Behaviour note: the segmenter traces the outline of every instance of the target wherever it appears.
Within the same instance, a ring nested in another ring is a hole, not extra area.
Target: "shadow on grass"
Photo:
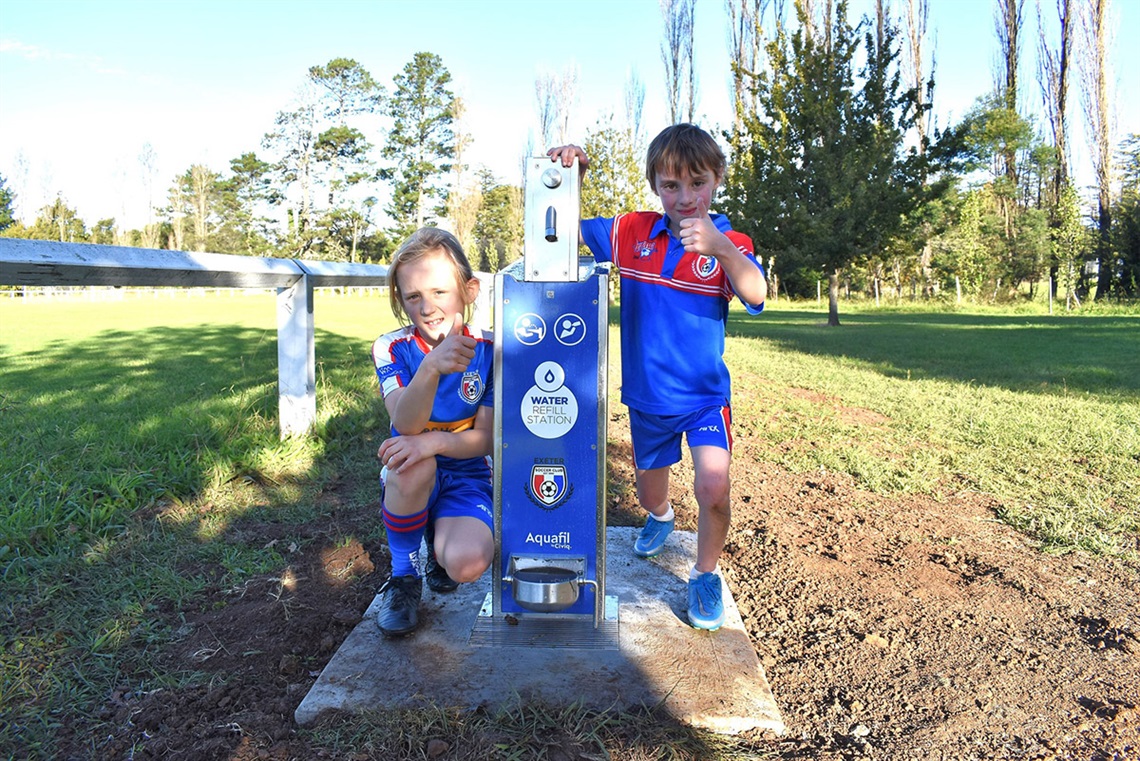
[[[9,474],[0,486],[5,542],[14,550],[48,553],[57,541],[83,541],[115,531],[125,516],[162,496],[180,501],[200,494],[205,487],[244,478],[272,485],[284,468],[291,481],[312,478],[319,467],[279,441],[277,423],[277,343],[274,331],[226,326],[200,326],[192,328],[151,327],[134,331],[106,331],[85,342],[54,341],[41,350],[20,355],[1,371],[0,422],[7,440],[0,460]],[[334,387],[351,375],[361,391],[371,378],[367,351],[345,337],[318,331],[317,356],[323,374],[327,367]],[[342,400],[348,407],[338,418],[326,422],[334,431],[356,427],[376,412],[372,395],[360,393]]]
[[[757,317],[734,310],[730,315],[728,333],[730,337],[764,339],[790,351],[855,360],[892,378],[938,379],[1004,388],[1008,390],[1140,397],[1140,320],[1126,317],[1095,317],[1001,316],[948,313],[859,313],[841,316],[840,328],[827,327],[825,314],[769,310]]]

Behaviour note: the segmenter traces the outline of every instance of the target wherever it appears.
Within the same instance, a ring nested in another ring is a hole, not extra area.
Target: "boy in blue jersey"
[[[632,550],[641,558],[660,554],[674,525],[674,513],[668,498],[671,466],[681,460],[681,435],[686,437],[695,470],[694,492],[699,507],[697,557],[688,586],[688,615],[691,626],[714,631],[723,624],[722,582],[717,568],[730,525],[731,386],[723,355],[729,302],[735,294],[752,314],[760,313],[767,294],[766,278],[748,237],[732,230],[726,217],[709,213],[715,193],[725,174],[726,158],[711,136],[693,124],[678,124],[664,130],[652,141],[647,152],[646,177],[665,213],[638,212],[581,221],[580,236],[599,262],[612,262],[620,278],[622,401],[629,409],[638,501],[649,514]],[[550,149],[548,156],[568,167],[576,157],[584,175],[589,158],[581,147],[569,145]]]
[[[380,445],[378,456],[384,466],[382,514],[392,558],[391,575],[381,588],[381,603],[377,618],[381,632],[388,637],[410,634],[417,627],[422,585],[417,564],[420,544],[429,525],[434,528],[428,560],[429,585],[438,591],[454,590],[456,582],[476,581],[490,565],[494,556],[491,453],[493,441],[493,345],[490,333],[473,334],[465,323],[480,288],[458,240],[447,231],[424,227],[413,234],[394,254],[388,275],[392,311],[405,327],[376,339],[371,353],[391,425],[391,436]]]

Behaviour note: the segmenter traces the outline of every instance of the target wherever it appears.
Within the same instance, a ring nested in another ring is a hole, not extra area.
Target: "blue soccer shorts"
[[[726,406],[704,408],[696,412],[680,415],[659,415],[644,413],[629,407],[631,437],[635,467],[641,471],[671,466],[681,460],[681,437],[685,436],[690,449],[697,446],[713,446],[732,451],[731,408]]]
[[[490,480],[467,473],[455,473],[437,468],[435,485],[427,503],[429,518],[433,522],[442,517],[473,517],[483,521],[494,534],[493,506],[493,486]],[[382,489],[387,468],[383,468],[381,475]]]

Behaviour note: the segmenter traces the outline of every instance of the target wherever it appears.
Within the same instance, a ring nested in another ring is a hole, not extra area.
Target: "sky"
[[[421,50],[439,55],[467,109],[461,129],[472,137],[466,163],[491,169],[503,182],[521,182],[518,166],[527,152],[545,153],[536,136],[535,78],[577,70],[579,92],[570,127],[571,142],[582,142],[589,128],[610,112],[621,117],[626,83],[635,75],[646,88],[643,122],[650,137],[667,124],[664,69],[661,59],[662,24],[658,0],[318,0],[5,0],[0,6],[0,174],[15,194],[17,218],[30,223],[39,209],[59,195],[89,224],[111,217],[127,228],[145,225],[151,203],[161,205],[174,178],[198,162],[224,174],[231,160],[250,150],[265,155],[261,142],[277,114],[294,106],[309,69],[338,57],[355,59],[391,92],[393,77]],[[930,0],[928,44],[936,58],[935,116],[939,127],[954,124],[993,84],[998,50],[993,19],[994,0]],[[726,13],[723,0],[696,0],[694,55],[698,84],[697,120],[710,131],[731,122]],[[1118,33],[1112,49],[1118,139],[1140,128],[1140,48],[1125,38],[1126,30],[1140,31],[1140,0],[1112,0]],[[1041,112],[1035,67],[1037,39],[1035,0],[1026,1],[1021,96],[1026,111]],[[1069,121],[1078,184],[1088,184],[1091,176],[1076,79],[1072,81]],[[873,0],[850,0],[850,19],[873,12]],[[149,149],[153,166],[149,185],[141,156]],[[1054,0],[1041,0],[1044,14],[1055,17]],[[371,142],[383,144],[378,121]]]

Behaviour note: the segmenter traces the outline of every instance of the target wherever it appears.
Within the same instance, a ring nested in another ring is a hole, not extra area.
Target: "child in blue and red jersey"
[[[665,213],[637,212],[581,221],[580,236],[599,262],[612,262],[620,279],[622,402],[628,407],[639,503],[650,514],[632,549],[641,558],[660,554],[674,525],[673,509],[668,499],[670,467],[681,460],[681,435],[686,437],[695,470],[694,491],[699,508],[697,558],[688,583],[688,618],[693,627],[714,630],[723,624],[722,582],[717,568],[730,525],[731,383],[723,357],[729,301],[737,295],[752,315],[761,312],[767,293],[766,278],[748,237],[732,230],[726,216],[708,213],[726,170],[726,157],[709,134],[693,124],[678,124],[664,130],[649,144],[645,174]],[[589,161],[585,151],[574,144],[551,149],[547,155],[569,168],[576,157],[584,174]]]
[[[423,228],[414,233],[394,254],[388,275],[392,311],[405,327],[380,337],[373,344],[372,355],[391,426],[391,436],[382,443],[377,454],[384,466],[382,514],[392,558],[391,575],[381,588],[381,606],[376,618],[384,636],[408,635],[417,627],[422,585],[417,563],[420,544],[429,525],[435,530],[429,544],[427,571],[429,586],[438,591],[451,591],[457,582],[476,581],[490,565],[494,556],[492,471],[489,457],[493,446],[493,345],[490,333],[473,334],[465,323],[480,288],[458,239],[438,228]]]

